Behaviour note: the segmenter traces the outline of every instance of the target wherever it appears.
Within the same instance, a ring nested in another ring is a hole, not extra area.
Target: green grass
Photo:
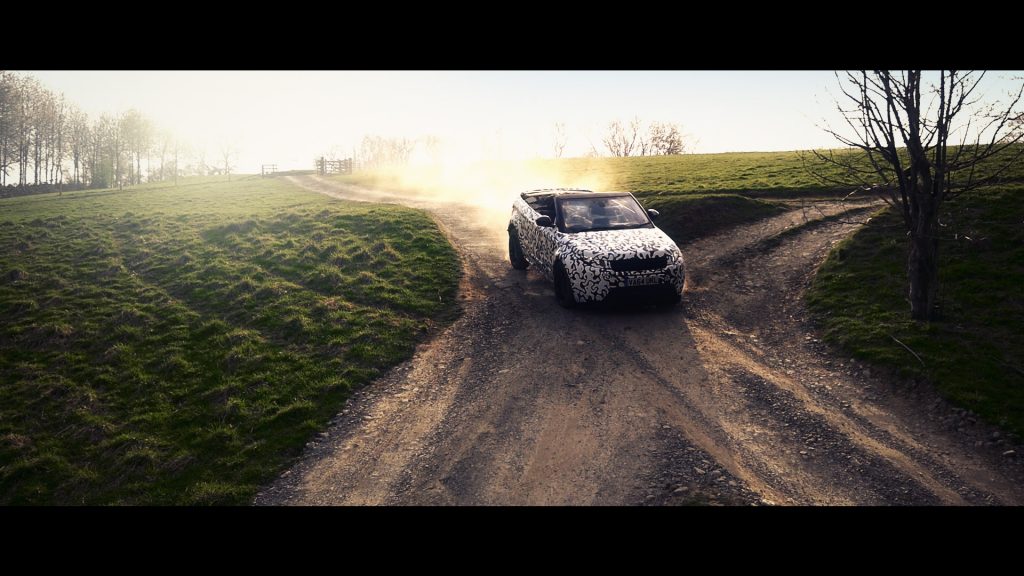
[[[754,221],[781,213],[785,209],[776,204],[748,198],[738,195],[721,195],[637,193],[637,197],[645,207],[658,210],[660,214],[655,223],[679,245],[710,235],[736,225]]]
[[[232,183],[201,181],[175,188],[154,186],[128,191],[90,191],[0,200],[0,438],[0,504],[241,504],[278,472],[337,411],[351,391],[411,354],[417,341],[434,323],[451,319],[459,269],[455,253],[425,213],[401,207],[343,202],[294,188],[279,179],[237,178]]]
[[[823,325],[827,339],[845,348],[856,357],[895,369],[903,376],[930,380],[945,397],[1018,435],[1024,435],[1024,282],[1024,186],[981,189],[944,206],[940,244],[939,297],[943,317],[927,325],[909,321],[906,273],[907,247],[901,219],[889,210],[870,223],[849,240],[835,248],[813,282],[807,300]],[[924,367],[892,338],[897,338],[921,356]]]
[[[481,162],[459,171],[461,176],[481,183],[480,190],[512,180],[516,186],[526,188],[572,186],[588,187],[596,191],[623,190],[638,193],[660,193],[735,194],[784,197],[828,194],[833,195],[839,192],[833,186],[824,184],[805,168],[805,159],[813,162],[809,153],[791,152],[756,152],[615,158],[574,158],[541,160]],[[333,178],[356,184],[387,187],[414,187],[418,184],[433,185],[447,177],[446,172],[428,167],[415,167],[397,173],[389,170],[369,171]]]
[[[697,154],[688,155],[617,158],[576,158],[557,160],[538,161],[539,165],[552,168],[556,166],[570,178],[582,177],[587,174],[600,173],[606,178],[609,188],[637,193],[645,192],[738,193],[750,196],[758,195],[789,196],[796,194],[818,194],[829,191],[831,187],[824,185],[806,170],[799,152],[752,152],[748,153]]]
[[[457,171],[458,180],[474,182],[478,191],[509,185],[514,190],[543,187],[584,186],[598,191],[619,190],[641,193],[737,194],[755,198],[833,197],[849,193],[856,185],[843,186],[825,182],[815,174],[826,176],[830,180],[841,179],[841,172],[835,166],[821,163],[809,152],[788,151],[784,152],[751,152],[615,158],[576,158],[517,161],[481,162]],[[449,172],[429,167],[417,167],[404,170],[401,176],[386,170],[334,177],[340,180],[357,184],[396,187],[436,186],[444,182]],[[1024,161],[1011,167],[1001,178],[1007,182],[1024,182]],[[839,155],[851,153],[836,151]]]

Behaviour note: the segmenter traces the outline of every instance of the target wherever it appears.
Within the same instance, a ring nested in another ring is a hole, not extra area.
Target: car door
[[[542,228],[536,224],[536,220],[540,215],[525,202],[517,201],[513,224],[518,233],[518,238],[526,259],[535,265],[539,266],[539,262],[543,262],[539,249],[541,233]]]
[[[554,225],[549,227],[539,227],[539,235],[537,241],[537,256],[544,267],[543,273],[550,279],[552,276],[552,267],[556,252],[560,233]]]

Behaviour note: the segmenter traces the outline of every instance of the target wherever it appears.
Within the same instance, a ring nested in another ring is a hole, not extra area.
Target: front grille
[[[667,266],[667,256],[660,256],[649,258],[634,258],[619,260],[611,260],[611,267],[613,271],[620,272],[655,270],[661,269]]]

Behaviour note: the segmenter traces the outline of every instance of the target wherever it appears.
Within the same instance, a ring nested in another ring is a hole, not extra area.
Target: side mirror
[[[553,227],[553,222],[550,216],[542,215],[537,218],[535,222],[538,226],[543,227]]]
[[[658,211],[654,209],[647,209],[647,213],[649,216],[651,220],[653,220],[657,219],[660,215],[659,211]]]

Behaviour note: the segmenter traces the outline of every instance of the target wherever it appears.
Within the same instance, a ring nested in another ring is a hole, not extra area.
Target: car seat
[[[610,220],[604,205],[598,204],[591,207],[591,226],[594,228],[604,228],[610,226]]]

